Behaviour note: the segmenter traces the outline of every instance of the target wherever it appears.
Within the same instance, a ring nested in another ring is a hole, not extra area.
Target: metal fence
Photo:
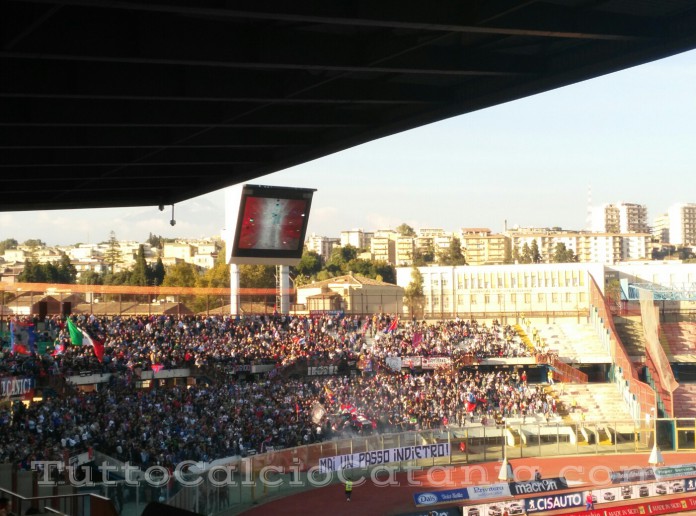
[[[353,478],[368,478],[377,471],[388,470],[396,472],[435,466],[454,466],[521,458],[601,454],[646,453],[646,461],[657,434],[657,442],[664,451],[695,451],[696,419],[661,419],[650,421],[617,420],[613,421],[554,422],[548,423],[516,421],[499,425],[474,423],[468,426],[432,431],[377,435],[325,442],[283,450],[275,450],[224,464],[232,470],[224,475],[222,464],[211,470],[183,475],[184,482],[174,481],[167,489],[167,503],[177,507],[207,514],[234,514],[269,499],[340,482],[349,474]],[[320,466],[320,459],[326,458],[432,444],[448,444],[449,456],[380,464],[352,469],[348,472],[324,472]]]

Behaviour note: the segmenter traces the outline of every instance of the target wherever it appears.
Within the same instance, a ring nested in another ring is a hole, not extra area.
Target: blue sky
[[[495,233],[503,230],[505,219],[509,226],[559,226],[570,229],[583,229],[586,225],[589,186],[593,205],[619,201],[647,204],[649,222],[675,202],[696,202],[696,50],[581,83],[432,124],[366,144],[249,182],[257,184],[316,188],[308,231],[336,237],[342,229],[361,228],[368,230],[388,228],[405,222],[414,227],[438,227],[453,231],[463,227],[490,227]],[[21,242],[36,237],[51,245],[106,241],[112,229],[120,240],[145,241],[150,232],[167,237],[197,237],[219,235],[224,223],[224,195],[219,191],[178,204],[175,208],[176,227],[169,226],[171,207],[160,213],[157,207],[114,209],[0,213],[0,239],[14,238]]]

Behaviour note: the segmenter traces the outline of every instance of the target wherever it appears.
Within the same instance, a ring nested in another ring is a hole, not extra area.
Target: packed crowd
[[[81,371],[122,372],[138,368],[149,370],[155,363],[165,369],[219,364],[223,366],[270,363],[286,366],[299,360],[330,361],[342,357],[372,356],[383,359],[389,356],[450,356],[473,355],[479,360],[490,357],[530,357],[531,353],[511,326],[504,326],[495,321],[490,324],[461,320],[433,323],[413,321],[398,325],[395,331],[387,331],[394,321],[387,316],[362,317],[356,316],[324,316],[316,317],[266,316],[239,318],[224,316],[182,316],[104,317],[80,315],[74,318],[76,325],[104,344],[105,351],[103,361],[99,362],[90,346],[72,346],[67,327],[61,317],[47,318],[45,335],[53,339],[53,352],[48,356],[11,354],[8,341],[0,359],[0,373],[17,375],[25,373],[36,375],[59,372],[68,375],[77,374]]]
[[[253,382],[234,381],[227,383],[146,390],[136,389],[123,380],[113,380],[108,388],[86,393],[77,391],[69,397],[48,399],[25,407],[21,402],[0,410],[0,424],[4,437],[0,449],[0,462],[11,461],[28,468],[32,460],[63,460],[66,449],[71,456],[91,447],[122,460],[146,467],[153,464],[172,466],[183,460],[211,461],[218,458],[245,454],[251,450],[262,451],[270,446],[281,448],[312,443],[355,431],[360,433],[439,429],[454,425],[463,426],[475,418],[493,421],[496,415],[507,416],[555,412],[555,400],[514,372],[500,370],[496,372],[458,371],[417,374],[393,374],[382,372],[369,376],[320,377],[310,381],[275,379]],[[355,423],[358,414],[372,423],[367,429]]]
[[[500,358],[504,357],[509,358],[531,356],[531,352],[511,325],[501,325],[496,319],[489,324],[457,319],[452,321],[442,321],[437,323],[413,322],[397,333],[377,333],[375,337],[376,343],[371,351],[378,356],[450,356],[455,358],[462,355],[472,355],[479,360],[492,357]]]
[[[401,324],[388,316],[360,317],[181,317],[165,316],[108,318],[93,316],[74,316],[75,324],[106,345],[103,361],[99,362],[90,346],[71,346],[69,331],[61,318],[48,319],[44,331],[54,337],[54,352],[44,355],[19,355],[5,349],[0,360],[0,372],[4,375],[29,375],[38,377],[60,373],[68,375],[87,370],[128,374],[114,374],[109,384],[94,392],[74,391],[70,396],[49,398],[26,407],[19,402],[0,409],[0,462],[13,462],[27,468],[32,460],[62,459],[91,447],[132,463],[147,466],[155,463],[170,466],[184,460],[209,460],[277,447],[288,447],[324,440],[345,432],[389,432],[430,429],[467,424],[467,419],[555,412],[554,400],[526,382],[514,369],[487,373],[470,369],[424,372],[394,372],[380,365],[387,356],[436,356],[519,357],[529,353],[512,328],[495,322],[488,325],[462,320],[434,323],[411,321]],[[272,373],[259,381],[235,380],[183,387],[135,389],[131,372],[158,364],[165,368],[218,366],[227,367],[255,363],[274,363],[279,370],[298,361],[329,361],[343,358],[373,358],[376,366],[371,374],[315,377],[311,379],[288,379]]]

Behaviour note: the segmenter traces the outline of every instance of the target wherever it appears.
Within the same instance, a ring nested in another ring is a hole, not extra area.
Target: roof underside
[[[3,0],[0,4],[0,160],[2,211],[172,204],[268,174],[387,135],[696,48],[696,3],[691,0],[466,0],[408,3],[394,0],[330,1],[110,0]]]

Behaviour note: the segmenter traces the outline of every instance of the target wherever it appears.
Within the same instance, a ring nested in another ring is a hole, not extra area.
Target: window
[[[524,303],[526,304],[530,304],[531,302],[531,294],[529,293],[525,293],[524,296]]]
[[[565,302],[568,303],[572,302],[572,293],[568,292],[566,293],[565,294]]]
[[[511,293],[510,296],[510,300],[512,303],[516,303],[517,299],[517,297],[515,293]]]
[[[490,304],[490,296],[489,294],[485,294],[484,297],[484,304]]]
[[[552,303],[558,303],[558,293],[554,292],[551,296],[552,296]]]
[[[462,294],[458,294],[457,297],[457,304],[460,308],[461,307],[464,305],[464,295]]]
[[[477,295],[475,294],[471,294],[470,297],[470,303],[471,305],[475,305],[477,301]]]
[[[544,301],[544,294],[542,293],[538,293],[538,295],[537,299],[538,303],[543,303]]]

